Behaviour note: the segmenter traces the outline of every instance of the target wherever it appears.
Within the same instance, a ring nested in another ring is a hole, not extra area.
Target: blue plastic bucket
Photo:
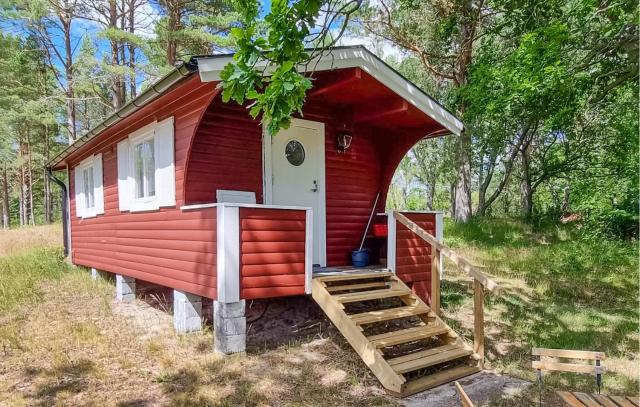
[[[353,250],[351,254],[352,262],[353,266],[358,267],[365,267],[369,265],[369,253],[368,249],[364,249],[360,250]]]

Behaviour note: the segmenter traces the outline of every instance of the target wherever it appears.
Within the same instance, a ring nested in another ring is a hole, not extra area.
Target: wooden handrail
[[[494,293],[499,292],[499,287],[496,282],[487,276],[468,260],[455,252],[447,246],[440,242],[432,235],[401,213],[394,211],[393,218],[402,224],[418,236],[431,245],[432,250],[431,293],[431,308],[436,314],[440,315],[440,282],[439,259],[441,254],[446,256],[455,264],[462,269],[469,275],[474,278],[474,353],[480,356],[479,367],[483,369],[484,355],[484,288]]]
[[[499,287],[497,283],[483,273],[480,269],[465,258],[455,252],[450,248],[442,243],[437,241],[435,237],[423,229],[404,215],[398,212],[393,212],[393,217],[406,227],[424,240],[441,253],[450,259],[455,264],[476,280],[480,282],[484,288],[494,293],[499,293]]]

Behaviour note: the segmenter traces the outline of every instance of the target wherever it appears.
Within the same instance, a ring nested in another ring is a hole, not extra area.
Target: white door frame
[[[291,127],[302,127],[317,130],[322,137],[321,148],[319,152],[318,185],[318,217],[319,221],[318,230],[318,234],[320,241],[320,251],[319,258],[321,267],[327,267],[326,250],[326,198],[325,149],[326,144],[324,123],[320,122],[292,118]],[[272,158],[272,144],[271,137],[268,132],[266,126],[263,125],[262,129],[263,171],[263,189],[264,205],[273,205],[273,181]]]

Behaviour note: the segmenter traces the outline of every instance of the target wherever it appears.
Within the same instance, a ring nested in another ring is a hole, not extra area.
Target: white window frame
[[[84,219],[91,218],[104,213],[104,198],[102,176],[102,153],[88,157],[81,162],[74,168],[74,174],[80,174],[74,178],[77,180],[74,186],[75,191],[76,209],[77,216]],[[86,207],[86,200],[84,180],[84,171],[91,169],[93,181],[93,207]],[[96,177],[99,177],[101,182],[96,183]]]
[[[129,180],[130,196],[131,200],[130,207],[140,210],[150,210],[159,209],[156,190],[157,183],[155,167],[156,155],[155,151],[156,137],[155,127],[158,125],[155,121],[149,130],[146,125],[143,132],[137,132],[130,136],[129,137]],[[136,146],[149,140],[154,140],[154,194],[151,196],[136,198],[136,191],[137,181],[135,178],[135,146]]]
[[[175,196],[175,141],[174,118],[170,117],[160,122],[155,121],[133,132],[124,140],[118,143],[118,180],[119,208],[121,212],[137,212],[158,210],[162,207],[172,207],[176,205]],[[135,146],[153,138],[154,143],[154,196],[136,198],[135,161]],[[167,151],[170,155],[172,161],[167,164]],[[125,158],[120,157],[120,154],[126,154]],[[166,138],[170,135],[170,140]]]

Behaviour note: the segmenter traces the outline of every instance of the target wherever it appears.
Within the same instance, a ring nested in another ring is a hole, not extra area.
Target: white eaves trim
[[[460,135],[464,127],[462,122],[438,103],[409,81],[403,77],[372,53],[362,46],[343,48],[336,48],[326,52],[321,56],[304,66],[299,66],[298,70],[302,72],[352,68],[360,68],[375,78],[398,95],[435,120],[456,135]],[[233,61],[233,56],[215,56],[197,58],[200,77],[203,82],[216,82],[221,80],[220,73],[227,64]]]

